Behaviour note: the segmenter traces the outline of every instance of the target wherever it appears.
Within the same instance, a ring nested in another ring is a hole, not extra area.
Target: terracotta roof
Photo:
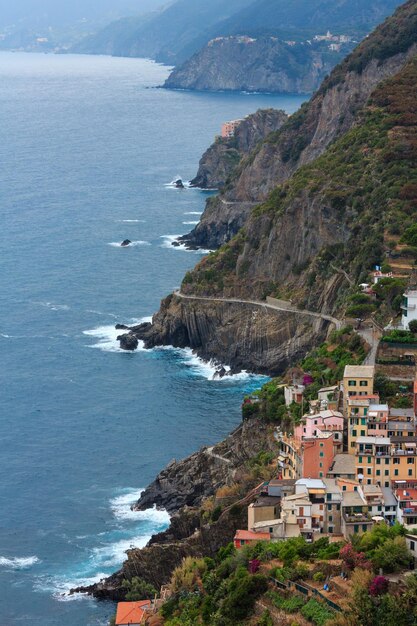
[[[237,540],[250,540],[254,541],[261,540],[270,540],[270,534],[268,533],[256,533],[251,531],[241,530],[237,530],[234,539]]]
[[[145,601],[129,602],[119,602],[117,607],[116,622],[116,626],[122,626],[132,624],[140,624],[145,614],[144,607],[152,605],[150,600],[143,600]]]

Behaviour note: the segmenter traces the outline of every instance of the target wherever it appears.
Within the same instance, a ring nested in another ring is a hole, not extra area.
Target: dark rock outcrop
[[[118,336],[117,339],[119,341],[121,349],[128,351],[133,351],[137,349],[138,345],[138,340],[135,334],[131,333],[126,333]]]
[[[130,245],[132,243],[131,240],[127,239],[126,239],[122,241],[121,246],[122,247],[126,247]]]

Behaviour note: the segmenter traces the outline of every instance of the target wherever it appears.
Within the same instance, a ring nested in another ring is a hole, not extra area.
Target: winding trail
[[[266,309],[264,310],[270,309],[276,311],[280,311],[294,313],[300,315],[306,315],[321,319],[323,319],[332,323],[339,329],[343,326],[342,321],[332,316],[325,314],[311,311],[294,308],[291,302],[282,301],[281,305],[270,302],[232,298],[212,297],[185,295],[178,290],[174,292],[177,297],[192,300],[198,300],[212,302],[221,302],[237,304],[257,306]]]

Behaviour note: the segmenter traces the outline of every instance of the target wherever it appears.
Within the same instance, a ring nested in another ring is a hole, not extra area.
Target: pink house
[[[331,410],[323,410],[316,414],[304,416],[301,424],[295,428],[294,435],[295,439],[300,440],[319,436],[327,432],[332,432],[336,434],[335,441],[342,440],[344,424],[344,420],[343,415],[339,412]]]

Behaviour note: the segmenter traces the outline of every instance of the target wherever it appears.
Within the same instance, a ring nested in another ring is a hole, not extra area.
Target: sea
[[[0,626],[29,623],[33,626],[104,626],[115,611],[115,604],[67,593],[72,587],[97,581],[120,568],[129,547],[145,545],[153,533],[166,529],[170,518],[165,511],[132,512],[130,508],[143,489],[168,462],[219,440],[239,424],[242,395],[262,385],[263,378],[246,373],[220,380],[213,379],[214,367],[199,360],[190,350],[159,349],[126,353],[119,349],[114,325],[149,319],[159,306],[161,299],[178,287],[184,274],[209,251],[192,252],[170,245],[178,235],[188,232],[199,220],[209,193],[194,189],[176,189],[169,183],[179,175],[186,181],[196,174],[199,159],[219,131],[223,121],[242,117],[260,108],[273,107],[295,112],[304,98],[289,96],[171,91],[160,89],[170,69],[145,59],[126,59],[101,56],[54,55],[1,52],[0,61]],[[128,248],[119,246],[126,237],[133,242]]]

